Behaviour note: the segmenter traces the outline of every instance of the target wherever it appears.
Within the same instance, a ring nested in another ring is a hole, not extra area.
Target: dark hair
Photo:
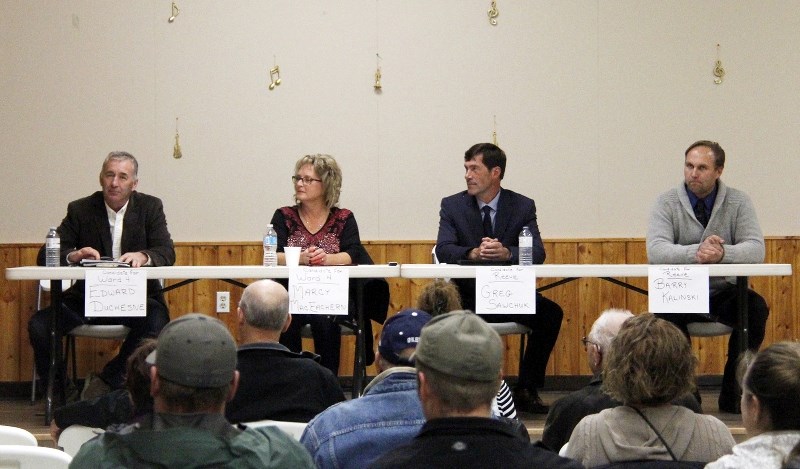
[[[707,140],[700,140],[693,143],[689,146],[685,152],[685,156],[688,156],[688,153],[693,149],[700,146],[704,146],[710,148],[715,158],[715,167],[723,168],[725,163],[725,152],[720,145],[716,142],[711,141]]]
[[[197,388],[181,385],[167,379],[159,375],[159,384],[160,386],[159,395],[164,401],[171,412],[186,413],[200,413],[206,411],[224,403],[230,390],[231,384],[229,383],[221,387],[213,388]]]
[[[693,389],[694,383],[694,373],[697,361],[692,351],[691,344],[676,326],[649,313],[644,313],[624,321],[606,356],[603,371],[603,388],[611,397],[620,401],[627,405],[642,405],[649,406],[665,404]]]
[[[747,369],[742,382],[743,392],[757,397],[769,415],[771,426],[770,431],[793,430],[800,430],[800,406],[797,401],[800,391],[800,342],[780,342],[771,345],[757,354]],[[800,456],[800,443],[798,443],[787,458],[786,463]]]
[[[506,156],[503,150],[491,143],[478,143],[469,148],[465,153],[464,162],[470,161],[481,155],[483,156],[482,160],[484,165],[490,170],[495,167],[499,167],[501,171],[500,174],[500,179],[503,180],[506,164]]]
[[[139,345],[129,357],[126,362],[126,374],[125,385],[126,389],[130,395],[134,408],[134,413],[138,414],[144,410],[152,409],[153,404],[153,400],[150,394],[150,365],[146,361],[147,356],[156,349],[157,344],[157,340],[152,338],[147,338],[141,341]]]

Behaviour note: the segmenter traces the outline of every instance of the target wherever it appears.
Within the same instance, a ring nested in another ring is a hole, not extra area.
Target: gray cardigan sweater
[[[695,254],[701,242],[710,235],[716,234],[724,240],[724,255],[720,263],[762,263],[765,255],[765,245],[754,207],[749,197],[744,192],[727,186],[719,179],[717,195],[708,225],[705,229],[697,219],[683,183],[659,196],[652,210],[648,224],[647,239],[647,252],[649,264],[696,264]],[[709,282],[712,292],[727,286],[724,278],[714,278]]]

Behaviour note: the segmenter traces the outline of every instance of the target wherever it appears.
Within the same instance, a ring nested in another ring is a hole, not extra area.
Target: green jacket
[[[285,433],[274,427],[248,428],[241,432],[237,430],[224,437],[202,428],[184,427],[173,427],[161,430],[152,430],[148,422],[143,425],[126,426],[118,432],[109,431],[84,444],[71,462],[70,467],[83,468],[141,468],[148,467],[168,468],[172,467],[179,468],[223,467],[230,468],[314,468],[313,462],[304,447]]]

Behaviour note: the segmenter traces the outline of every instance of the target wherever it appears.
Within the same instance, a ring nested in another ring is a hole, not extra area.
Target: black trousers
[[[100,318],[88,318],[84,316],[84,300],[82,296],[72,295],[65,295],[62,301],[62,313],[57,325],[61,335],[80,325],[124,325],[131,328],[120,349],[118,354],[105,365],[99,377],[115,390],[124,387],[126,362],[143,338],[157,337],[161,330],[169,321],[168,309],[161,301],[148,297],[146,317]],[[28,323],[29,338],[33,349],[37,373],[40,378],[47,378],[50,366],[50,319],[53,313],[52,307],[47,307],[35,313]],[[59,370],[58,379],[65,379],[60,374],[65,370]]]
[[[736,377],[741,338],[739,332],[737,305],[737,293],[735,285],[715,293],[710,298],[710,315],[696,314],[660,314],[656,316],[676,324],[689,339],[687,324],[693,322],[720,322],[734,328],[729,339],[727,357],[724,370],[721,394],[731,396],[738,395],[738,385]],[[748,348],[753,351],[757,351],[764,340],[766,322],[769,314],[769,310],[765,300],[758,293],[748,289],[747,296],[748,318]]]
[[[537,293],[536,298],[536,314],[532,315],[512,314],[494,314],[480,315],[484,320],[490,323],[515,322],[529,327],[532,331],[529,336],[525,352],[519,372],[518,389],[527,389],[532,391],[543,386],[547,364],[558,337],[563,317],[563,310],[558,304]],[[475,310],[475,280],[453,279],[454,283],[458,286],[464,309]]]

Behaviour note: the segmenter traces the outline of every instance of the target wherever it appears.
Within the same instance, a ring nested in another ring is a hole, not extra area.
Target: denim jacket
[[[393,367],[379,374],[370,384],[362,397],[333,405],[311,420],[300,440],[309,452],[318,468],[363,468],[368,466],[381,455],[395,447],[409,443],[418,433],[425,421],[418,395],[415,369],[408,367]]]

